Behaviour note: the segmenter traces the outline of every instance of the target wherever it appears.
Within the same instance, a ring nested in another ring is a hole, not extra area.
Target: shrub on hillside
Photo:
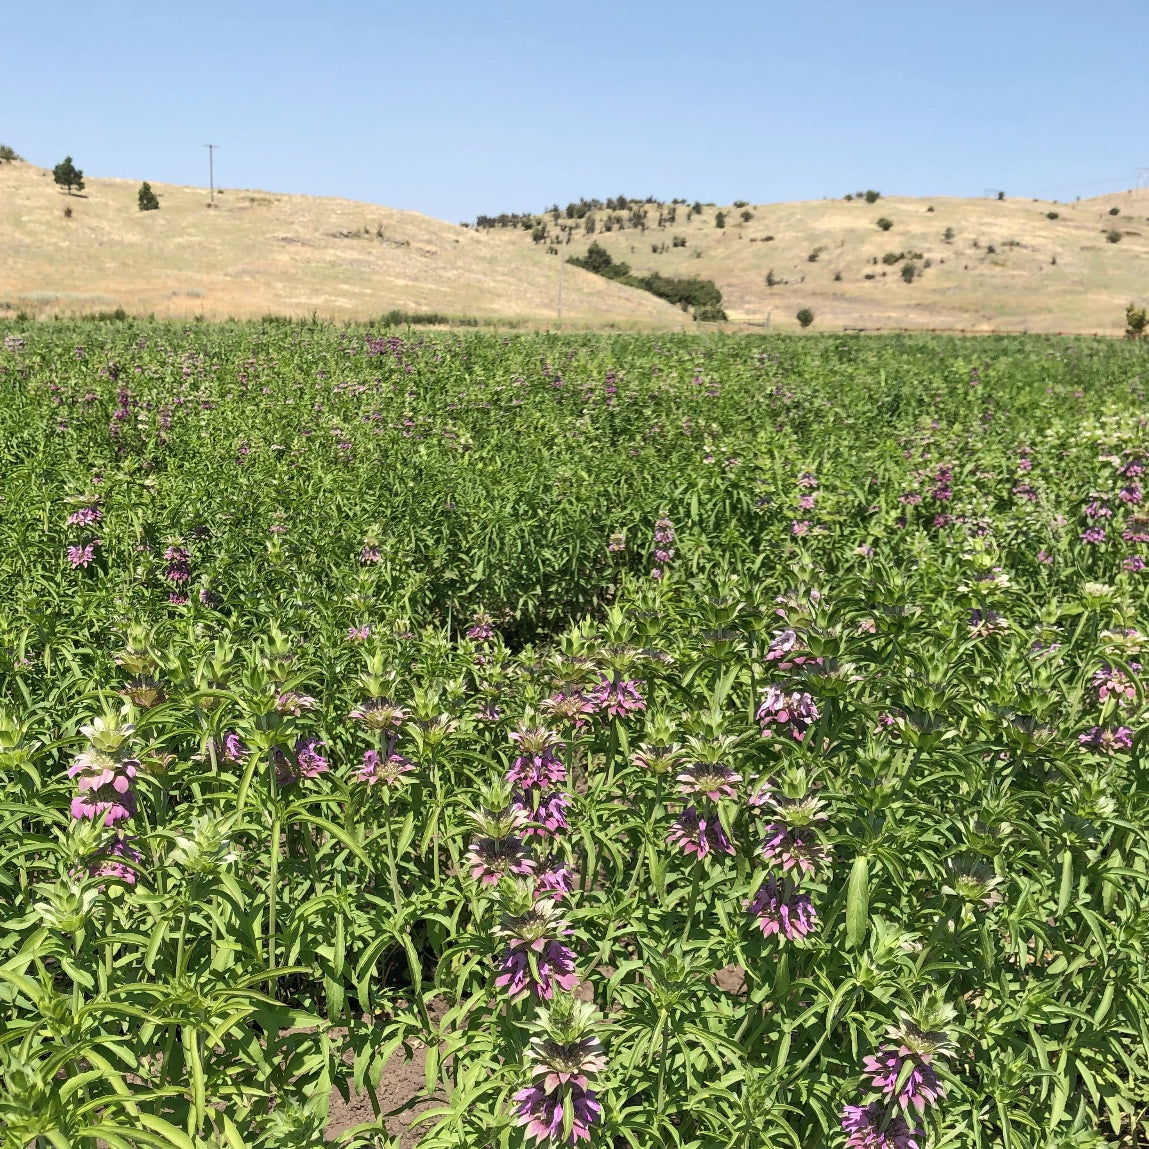
[[[160,206],[159,200],[151,186],[146,180],[141,185],[138,194],[138,207],[140,211],[147,211],[158,210]]]
[[[1120,208],[1116,206],[1109,208],[1109,216],[1116,216],[1120,214]]]
[[[1121,232],[1115,229],[1112,229],[1106,232],[1106,236],[1107,242],[1114,244],[1119,243],[1122,238]]]
[[[0,163],[22,162],[24,158],[8,145],[4,144],[0,144]]]
[[[75,167],[70,156],[66,156],[64,160],[53,168],[53,175],[55,183],[60,186],[65,187],[70,196],[74,190],[83,192],[84,183],[82,170]]]
[[[918,266],[913,262],[905,262],[901,269],[901,273],[903,280],[907,283],[912,283],[918,273]]]
[[[797,313],[796,318],[800,325],[803,329],[808,328],[814,321],[815,317],[813,312],[808,308],[802,308]]]
[[[1131,302],[1127,307],[1125,316],[1126,322],[1125,336],[1129,338],[1140,338],[1145,336],[1147,327],[1149,323],[1149,317],[1145,308],[1137,309]]]
[[[883,231],[889,231],[893,226],[893,221],[885,217],[881,217],[875,222],[878,228]]]
[[[905,258],[904,252],[886,252],[882,258],[882,263],[891,266]]]
[[[754,218],[753,213],[748,210],[742,210],[740,217],[743,223],[748,223]]]
[[[726,222],[726,213],[723,211],[717,211],[715,218],[715,226],[718,228],[725,228]]]
[[[863,197],[861,194],[858,198],[864,198],[867,204],[871,204],[876,203],[881,196],[881,193],[875,190],[871,189],[865,192]]]
[[[1059,213],[1052,210],[1046,213],[1046,218],[1050,220],[1055,220],[1059,219]]]

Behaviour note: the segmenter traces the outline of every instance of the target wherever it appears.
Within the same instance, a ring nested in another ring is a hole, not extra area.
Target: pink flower
[[[1092,726],[1079,736],[1079,743],[1086,748],[1101,751],[1110,755],[1115,754],[1119,751],[1129,750],[1132,746],[1133,732],[1131,728],[1123,726],[1104,729],[1099,726]]]
[[[116,757],[93,747],[78,754],[68,770],[69,777],[77,779],[78,794],[72,800],[70,810],[75,819],[102,820],[105,826],[112,827],[133,817],[137,810],[137,801],[131,785],[137,774],[139,763],[136,759]]]
[[[695,854],[700,860],[712,852],[732,855],[735,851],[716,815],[707,818],[700,815],[695,806],[688,806],[683,810],[667,835],[667,843],[677,843],[686,855]]]
[[[237,733],[231,732],[224,737],[224,752],[226,759],[234,763],[241,763],[246,757],[248,752],[246,747]]]
[[[131,845],[128,839],[117,837],[102,847],[89,858],[87,869],[90,877],[115,878],[132,887],[137,883],[137,875],[132,866],[141,864],[144,856]]]
[[[508,990],[512,1001],[530,995],[543,1000],[551,1000],[556,987],[565,992],[571,991],[578,982],[574,952],[559,940],[537,938],[529,941],[517,939],[512,942],[499,960],[499,973],[495,980],[496,988]]]
[[[766,691],[762,702],[757,712],[757,718],[761,725],[763,737],[767,737],[776,730],[787,733],[797,741],[802,741],[808,731],[819,718],[819,712],[816,704],[810,693],[794,691],[787,695],[778,686],[769,686]]]
[[[329,765],[327,759],[320,754],[318,749],[325,744],[311,737],[298,740],[295,746],[295,755],[301,777],[313,779],[328,771]]]
[[[348,630],[348,640],[353,641],[360,641],[365,640],[371,636],[371,628],[367,624],[359,627],[352,626]]]
[[[937,1074],[929,1063],[929,1055],[914,1055],[905,1050],[898,1050],[888,1047],[879,1051],[877,1055],[865,1057],[863,1065],[865,1073],[872,1075],[872,1086],[882,1091],[888,1101],[895,1101],[903,1111],[915,1107],[919,1114],[924,1113],[927,1104],[935,1104],[946,1092]],[[904,1065],[908,1062],[912,1067],[899,1090],[898,1084]]]
[[[783,822],[770,822],[765,829],[765,838],[760,852],[768,864],[780,865],[784,875],[794,870],[805,876],[813,873],[817,867],[827,860],[827,850],[810,827],[791,827]]]
[[[73,568],[87,567],[93,561],[96,549],[100,544],[100,539],[94,539],[85,546],[72,545],[67,547],[67,559]]]
[[[757,919],[755,923],[765,938],[775,933],[783,940],[793,940],[805,937],[814,930],[817,915],[809,896],[799,891],[792,880],[770,877],[762,885],[753,899],[744,903],[746,911]]]
[[[523,1088],[513,1095],[517,1106],[514,1123],[526,1129],[526,1136],[537,1143],[549,1140],[573,1145],[582,1140],[591,1140],[591,1126],[601,1119],[602,1108],[594,1093],[583,1085],[572,1083],[565,1089],[548,1093],[543,1086],[536,1084]],[[565,1120],[564,1097],[568,1098],[573,1118],[568,1138],[563,1136]]]
[[[645,709],[646,704],[639,691],[642,682],[629,679],[623,680],[616,674],[612,679],[602,674],[600,684],[593,689],[587,698],[600,715],[604,713],[611,717],[625,717],[631,714]]]
[[[723,798],[733,798],[737,795],[734,786],[741,782],[741,776],[730,767],[714,763],[692,763],[684,768],[677,776],[678,788],[682,794],[703,794],[712,801],[718,801]]]
[[[389,748],[382,754],[372,748],[364,752],[362,762],[354,774],[354,780],[372,786],[379,784],[390,787],[398,786],[407,780],[402,776],[415,770],[414,763]]]
[[[530,856],[523,836],[515,834],[499,837],[481,836],[473,840],[465,860],[472,878],[484,886],[496,885],[504,875],[527,877],[535,871],[536,864]]]
[[[880,1103],[874,1102],[864,1107],[848,1105],[844,1108],[841,1119],[842,1130],[848,1134],[846,1144],[847,1149],[925,1149],[925,1130],[920,1126],[911,1129],[904,1118],[897,1114],[889,1114]]]
[[[512,807],[523,813],[530,823],[524,831],[527,836],[552,836],[568,828],[566,812],[574,804],[571,795],[561,792],[556,792],[544,795],[534,788],[517,793]]]

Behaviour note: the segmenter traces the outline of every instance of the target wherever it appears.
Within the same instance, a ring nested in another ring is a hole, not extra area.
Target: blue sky
[[[800,0],[735,4],[720,0],[540,3],[429,0],[403,5],[363,0],[279,1],[173,0],[15,0],[5,6],[0,47],[0,140],[46,167],[70,153],[86,174],[207,185],[206,142],[216,142],[219,185],[355,198],[421,211],[454,221],[592,196],[632,195],[763,202],[836,196],[869,186],[888,194],[975,195],[987,190],[1065,200],[1132,186],[1136,166],[1149,166],[1149,77],[1146,0],[960,0]]]

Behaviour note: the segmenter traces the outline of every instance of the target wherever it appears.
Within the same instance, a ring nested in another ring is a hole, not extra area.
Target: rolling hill
[[[130,313],[215,319],[281,315],[363,320],[389,311],[430,312],[488,322],[555,325],[559,275],[556,219],[549,213],[534,218],[537,227],[462,227],[412,212],[340,199],[225,188],[208,211],[206,189],[155,184],[161,210],[139,212],[134,181],[91,178],[83,195],[69,196],[55,185],[50,172],[27,163],[0,164],[0,308],[35,314],[84,314],[121,308]],[[596,209],[593,235],[585,218],[560,221],[572,229],[566,253],[581,256],[594,241],[634,273],[712,279],[718,286],[731,324],[796,330],[798,309],[814,311],[813,330],[872,329],[1015,330],[1120,334],[1126,304],[1149,299],[1149,188],[1065,204],[1024,199],[880,198],[719,207],[674,205],[633,204],[624,212]],[[689,315],[648,293],[567,265],[564,276],[564,323],[589,327],[670,328],[693,323]]]

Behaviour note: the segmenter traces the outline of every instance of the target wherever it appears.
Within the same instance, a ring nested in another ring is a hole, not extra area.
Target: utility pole
[[[214,207],[214,150],[219,146],[212,144],[206,144],[204,145],[209,151],[209,185],[210,193],[209,207]]]

